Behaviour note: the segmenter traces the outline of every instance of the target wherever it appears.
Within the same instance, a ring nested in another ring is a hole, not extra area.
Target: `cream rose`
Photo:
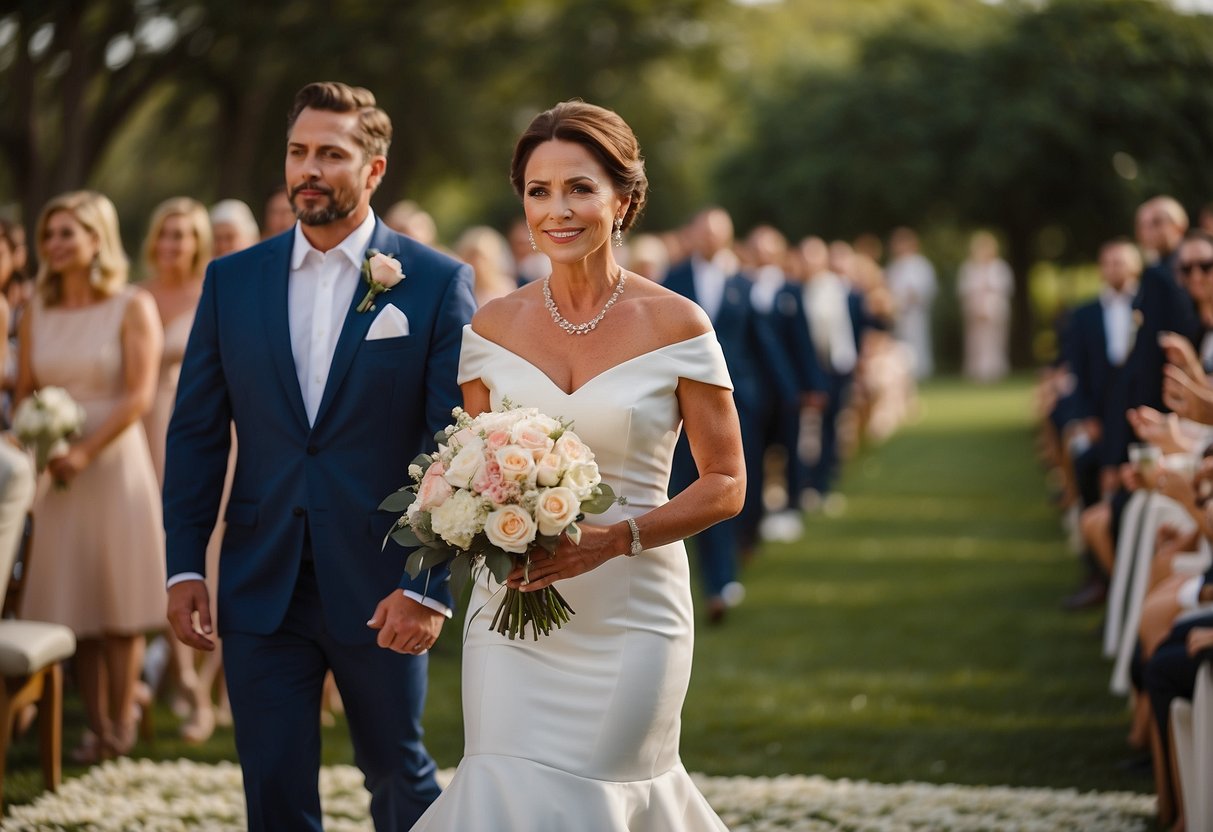
[[[517,445],[511,445],[504,446],[496,451],[494,457],[501,470],[502,478],[508,481],[519,482],[527,482],[535,473],[535,461],[532,452]]]
[[[572,490],[564,487],[547,488],[540,492],[536,508],[536,517],[539,533],[546,535],[559,535],[579,514],[580,502]]]
[[[524,555],[536,536],[536,524],[525,510],[515,505],[507,505],[489,513],[484,525],[484,532],[491,543],[504,551]]]
[[[560,486],[570,489],[576,496],[578,500],[585,500],[589,498],[593,490],[601,481],[601,476],[596,464],[583,462],[570,465],[560,482]]]
[[[404,279],[401,264],[394,257],[380,252],[377,252],[369,258],[370,278],[387,289],[392,288]]]
[[[560,456],[554,453],[547,453],[536,463],[536,479],[538,486],[551,487],[559,484],[563,468],[563,464]]]
[[[553,450],[569,463],[588,462],[594,460],[594,455],[575,433],[571,431],[565,431],[555,443]]]
[[[554,448],[554,443],[549,435],[559,427],[559,423],[552,419],[540,416],[521,421],[514,425],[511,431],[511,440],[513,444],[531,451],[537,461]]]
[[[446,501],[453,494],[453,488],[444,476],[445,471],[441,462],[434,462],[427,470],[419,486],[416,504],[420,505],[421,510],[429,511]]]
[[[451,460],[444,474],[448,483],[455,488],[468,488],[483,466],[485,461],[483,442],[478,438],[474,438],[471,442],[463,446]]]

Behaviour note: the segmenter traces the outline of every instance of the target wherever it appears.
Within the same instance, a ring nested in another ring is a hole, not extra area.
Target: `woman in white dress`
[[[680,714],[689,680],[694,642],[689,570],[683,539],[740,511],[746,485],[740,434],[724,358],[706,315],[693,303],[617,265],[612,249],[643,208],[647,183],[635,136],[617,114],[589,104],[568,101],[536,117],[517,145],[511,172],[536,246],[552,260],[552,274],[484,307],[465,331],[460,373],[467,410],[473,414],[500,407],[505,399],[574,421],[575,430],[595,453],[604,481],[628,501],[582,526],[580,546],[564,540],[553,557],[535,558],[526,584],[519,568],[508,583],[531,592],[555,582],[576,613],[570,622],[537,641],[509,640],[489,628],[496,585],[485,575],[473,589],[463,655],[464,757],[450,786],[413,829],[477,832],[670,832],[726,829],[683,769],[679,756]],[[671,501],[665,497],[671,462],[680,427],[686,429],[701,477]]]

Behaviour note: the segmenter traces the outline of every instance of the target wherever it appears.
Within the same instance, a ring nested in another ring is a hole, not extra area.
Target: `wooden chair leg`
[[[61,663],[57,662],[40,672],[44,675],[42,690],[39,702],[40,755],[45,788],[50,791],[56,791],[61,782],[62,770],[62,739],[63,683]]]

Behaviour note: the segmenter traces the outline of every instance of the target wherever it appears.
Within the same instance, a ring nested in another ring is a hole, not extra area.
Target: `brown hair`
[[[640,215],[646,200],[648,183],[638,142],[632,130],[616,112],[578,100],[563,102],[536,116],[517,142],[512,161],[510,178],[516,193],[521,197],[524,191],[525,170],[531,154],[537,146],[551,140],[561,140],[581,144],[593,155],[610,175],[617,193],[622,198],[630,197],[631,201],[623,219],[622,230],[629,230]]]
[[[197,279],[202,278],[212,255],[213,241],[211,222],[206,208],[200,202],[188,197],[173,197],[161,203],[155,210],[149,223],[148,233],[143,248],[143,255],[148,275],[155,274],[155,247],[165,222],[172,216],[183,216],[190,226],[195,239],[196,249],[191,268],[191,276]]]
[[[108,197],[94,191],[75,191],[62,194],[51,199],[44,208],[38,220],[36,234],[37,245],[41,248],[50,216],[61,211],[69,213],[97,241],[98,249],[96,263],[101,278],[93,288],[107,296],[115,295],[128,282],[129,262],[122,246],[116,209]],[[62,275],[49,269],[46,256],[42,256],[36,279],[39,293],[44,303],[49,307],[58,304],[62,297]]]
[[[314,82],[305,86],[297,93],[288,116],[288,137],[300,113],[306,108],[341,113],[358,113],[358,128],[355,138],[367,158],[379,155],[386,156],[392,139],[392,126],[389,116],[377,106],[374,94],[365,88],[355,87],[339,82]]]

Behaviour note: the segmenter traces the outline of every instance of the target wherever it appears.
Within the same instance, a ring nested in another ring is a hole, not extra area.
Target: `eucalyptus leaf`
[[[599,514],[605,512],[619,500],[609,485],[605,483],[600,483],[598,487],[599,493],[588,501],[582,503],[580,508],[583,513],[592,514]]]
[[[410,464],[410,467],[415,464],[424,471],[432,464],[433,460],[429,454],[422,453],[415,457]]]
[[[547,535],[537,535],[534,542],[549,553],[554,555],[559,542],[559,536]]]
[[[500,583],[504,583],[510,572],[512,571],[514,563],[512,558],[506,553],[499,551],[492,551],[485,554],[485,564],[495,579]]]
[[[565,528],[565,533],[573,544],[579,545],[582,534],[580,526],[576,522],[572,522]]]
[[[396,527],[387,535],[398,544],[404,547],[413,547],[422,546],[423,542],[414,531],[413,529],[406,525]]]
[[[461,598],[465,587],[470,577],[472,557],[468,556],[457,556],[451,560],[450,569],[450,581],[454,599]]]
[[[400,513],[406,510],[417,498],[416,494],[406,487],[394,492],[384,499],[379,506],[379,510],[396,513]]]

